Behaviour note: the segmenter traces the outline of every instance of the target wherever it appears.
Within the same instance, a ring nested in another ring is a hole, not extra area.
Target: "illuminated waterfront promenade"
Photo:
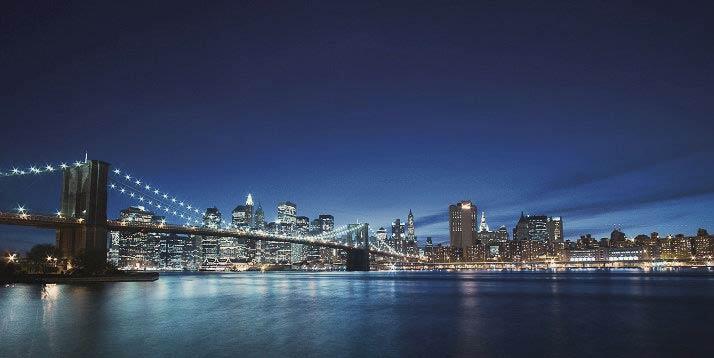
[[[610,261],[597,260],[599,261],[544,261],[522,262],[412,262],[404,262],[396,263],[392,266],[386,265],[380,265],[380,269],[415,270],[557,270],[580,269],[618,269],[622,268],[641,269],[646,271],[655,270],[684,269],[690,268],[697,269],[714,270],[714,261],[710,260],[644,260]]]

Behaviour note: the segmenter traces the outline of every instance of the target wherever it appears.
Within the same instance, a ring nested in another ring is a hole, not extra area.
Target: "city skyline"
[[[208,207],[217,206],[226,215],[251,192],[271,216],[273,206],[285,199],[299,204],[301,213],[334,215],[339,225],[359,220],[380,228],[413,209],[418,238],[433,237],[434,242],[448,242],[447,204],[468,199],[487,212],[490,225],[513,227],[521,212],[563,216],[566,240],[589,234],[606,237],[616,224],[631,236],[652,231],[691,234],[701,227],[714,228],[710,207],[714,202],[709,161],[713,152],[702,136],[712,131],[711,83],[705,81],[713,66],[700,55],[712,47],[703,37],[710,25],[695,9],[658,4],[659,11],[645,11],[634,3],[610,9],[595,5],[530,5],[526,8],[504,4],[431,7],[412,3],[407,17],[395,6],[367,4],[324,4],[275,13],[271,4],[214,4],[194,10],[196,17],[183,16],[188,5],[177,2],[170,7],[144,4],[133,10],[110,4],[72,4],[66,11],[15,4],[2,5],[8,21],[3,22],[2,59],[4,130],[0,135],[1,169],[82,158],[85,151],[122,169],[156,180]],[[58,190],[35,194],[33,186],[8,180],[0,193],[4,211],[26,201],[37,211],[55,211]],[[53,241],[53,234],[3,227],[0,234],[19,245]],[[110,202],[112,214],[131,203]],[[34,199],[35,195],[48,198],[43,204]]]

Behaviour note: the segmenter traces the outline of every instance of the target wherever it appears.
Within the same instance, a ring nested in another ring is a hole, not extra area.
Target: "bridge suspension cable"
[[[27,176],[32,175],[52,173],[59,172],[72,166],[81,166],[84,162],[76,161],[73,163],[67,164],[66,162],[62,162],[58,164],[54,164],[34,165],[27,167],[14,167],[10,169],[0,170],[0,177]]]
[[[156,214],[168,214],[185,221],[187,225],[196,225],[201,223],[203,221],[198,217],[197,217],[194,211],[189,211],[177,205],[172,205],[168,202],[163,200],[159,197],[141,191],[125,183],[118,182],[111,179],[107,190],[115,192],[130,199],[135,200],[137,205],[146,206],[150,207],[158,213]]]
[[[201,211],[198,206],[193,205],[189,201],[180,199],[176,196],[164,191],[160,190],[156,185],[152,185],[138,177],[129,174],[119,169],[115,169],[111,172],[110,183],[110,189],[119,189],[120,194],[126,194],[132,198],[134,198],[144,205],[148,205],[161,210],[162,212],[171,214],[184,219],[191,219],[198,224],[201,220],[195,220],[195,215],[201,215]],[[123,187],[124,191],[120,191]],[[138,200],[142,198],[145,200]]]

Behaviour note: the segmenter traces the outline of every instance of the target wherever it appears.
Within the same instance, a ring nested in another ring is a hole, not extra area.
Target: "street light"
[[[17,258],[17,254],[8,254],[8,263],[12,263],[16,262]]]

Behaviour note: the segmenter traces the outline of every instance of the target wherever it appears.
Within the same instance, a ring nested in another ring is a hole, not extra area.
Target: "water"
[[[0,356],[183,356],[298,357],[479,356],[546,356],[561,357],[584,356],[714,356],[714,342],[711,329],[714,323],[714,276],[705,274],[665,275],[618,273],[414,273],[278,273],[262,273],[163,275],[158,282],[84,285],[17,285],[0,289]]]

